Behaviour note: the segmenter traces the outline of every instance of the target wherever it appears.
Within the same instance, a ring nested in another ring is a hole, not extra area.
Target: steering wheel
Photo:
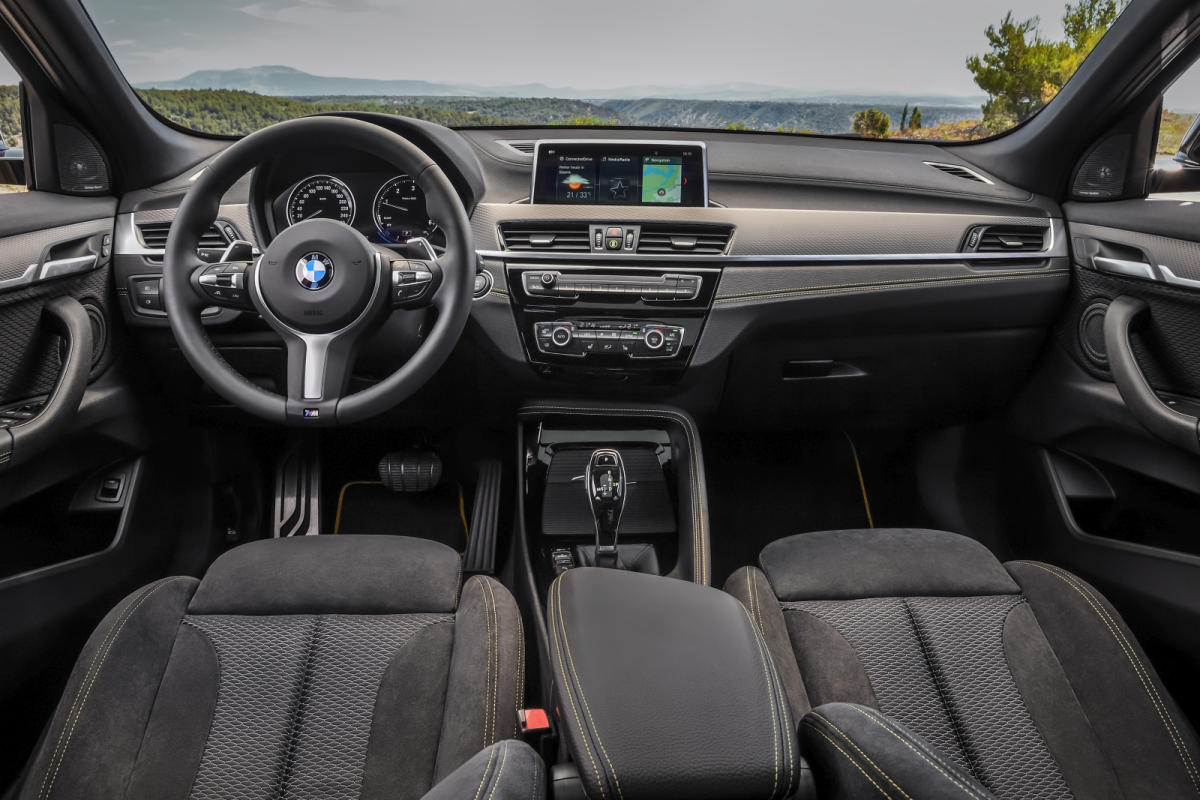
[[[171,227],[165,253],[163,292],[171,330],[190,365],[214,390],[231,403],[265,420],[293,425],[322,426],[354,423],[392,408],[425,384],[453,351],[470,313],[474,275],[474,250],[466,211],[446,175],[427,155],[398,134],[364,121],[337,117],[307,117],[278,123],[251,134],[229,146],[202,172],[184,200]],[[248,243],[230,245],[218,264],[203,263],[196,254],[200,236],[217,216],[221,197],[246,173],[269,159],[291,152],[309,152],[330,142],[377,157],[413,178],[425,193],[429,215],[446,235],[446,250],[440,257],[428,246],[423,258],[403,258],[339,221],[321,218],[302,221],[280,232],[256,261]],[[200,318],[202,309],[213,305],[255,311],[285,340],[287,355],[287,396],[263,389],[237,372],[223,359],[206,334]],[[358,342],[395,309],[435,308],[436,321],[409,360],[389,377],[361,391],[346,395]]]

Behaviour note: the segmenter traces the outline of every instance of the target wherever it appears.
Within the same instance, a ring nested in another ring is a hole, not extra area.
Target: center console
[[[733,237],[733,226],[700,221],[693,210],[708,206],[706,149],[702,142],[607,140],[541,140],[535,143],[530,204],[547,208],[524,221],[498,220],[497,232],[502,251],[486,253],[483,269],[502,272],[528,362],[544,377],[595,379],[600,376],[638,382],[669,382],[677,380],[686,367],[700,337],[720,279],[722,265],[712,257],[724,255]]]
[[[675,379],[684,368],[700,336],[719,277],[718,268],[665,269],[648,266],[595,266],[564,263],[509,263],[506,271],[517,323],[530,363],[546,377],[603,374],[663,380]],[[611,230],[624,230],[619,226],[609,226]]]

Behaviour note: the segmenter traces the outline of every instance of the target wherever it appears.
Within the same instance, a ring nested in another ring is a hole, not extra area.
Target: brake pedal
[[[436,488],[441,478],[443,469],[440,457],[432,451],[414,449],[394,452],[386,454],[379,463],[378,469],[381,483],[392,491],[410,493],[426,492]]]

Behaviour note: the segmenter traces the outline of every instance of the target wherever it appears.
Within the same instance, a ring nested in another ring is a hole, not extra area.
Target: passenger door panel
[[[1050,352],[1013,408],[1012,421],[1017,434],[1037,445],[1029,467],[1051,513],[1050,535],[1028,542],[1035,553],[1081,573],[1111,595],[1161,665],[1173,690],[1192,715],[1200,711],[1200,698],[1186,678],[1200,662],[1200,474],[1200,437],[1195,420],[1200,411],[1200,208],[1185,201],[1142,199],[1105,203],[1068,203],[1064,206],[1072,249],[1072,288]],[[1136,308],[1126,337],[1115,336],[1118,316]],[[1174,417],[1175,426],[1157,426],[1146,410]],[[1140,399],[1129,370],[1145,380]],[[1036,523],[1029,530],[1047,530]]]

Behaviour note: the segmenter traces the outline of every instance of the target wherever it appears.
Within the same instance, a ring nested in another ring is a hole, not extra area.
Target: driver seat
[[[105,617],[85,646],[50,725],[30,763],[15,798],[193,798],[362,798],[539,797],[544,795],[544,770],[539,756],[515,737],[523,690],[523,638],[517,605],[496,580],[475,576],[462,585],[460,557],[448,546],[426,540],[394,536],[314,536],[260,541],[235,548],[216,560],[203,579],[170,576],[135,591]]]

